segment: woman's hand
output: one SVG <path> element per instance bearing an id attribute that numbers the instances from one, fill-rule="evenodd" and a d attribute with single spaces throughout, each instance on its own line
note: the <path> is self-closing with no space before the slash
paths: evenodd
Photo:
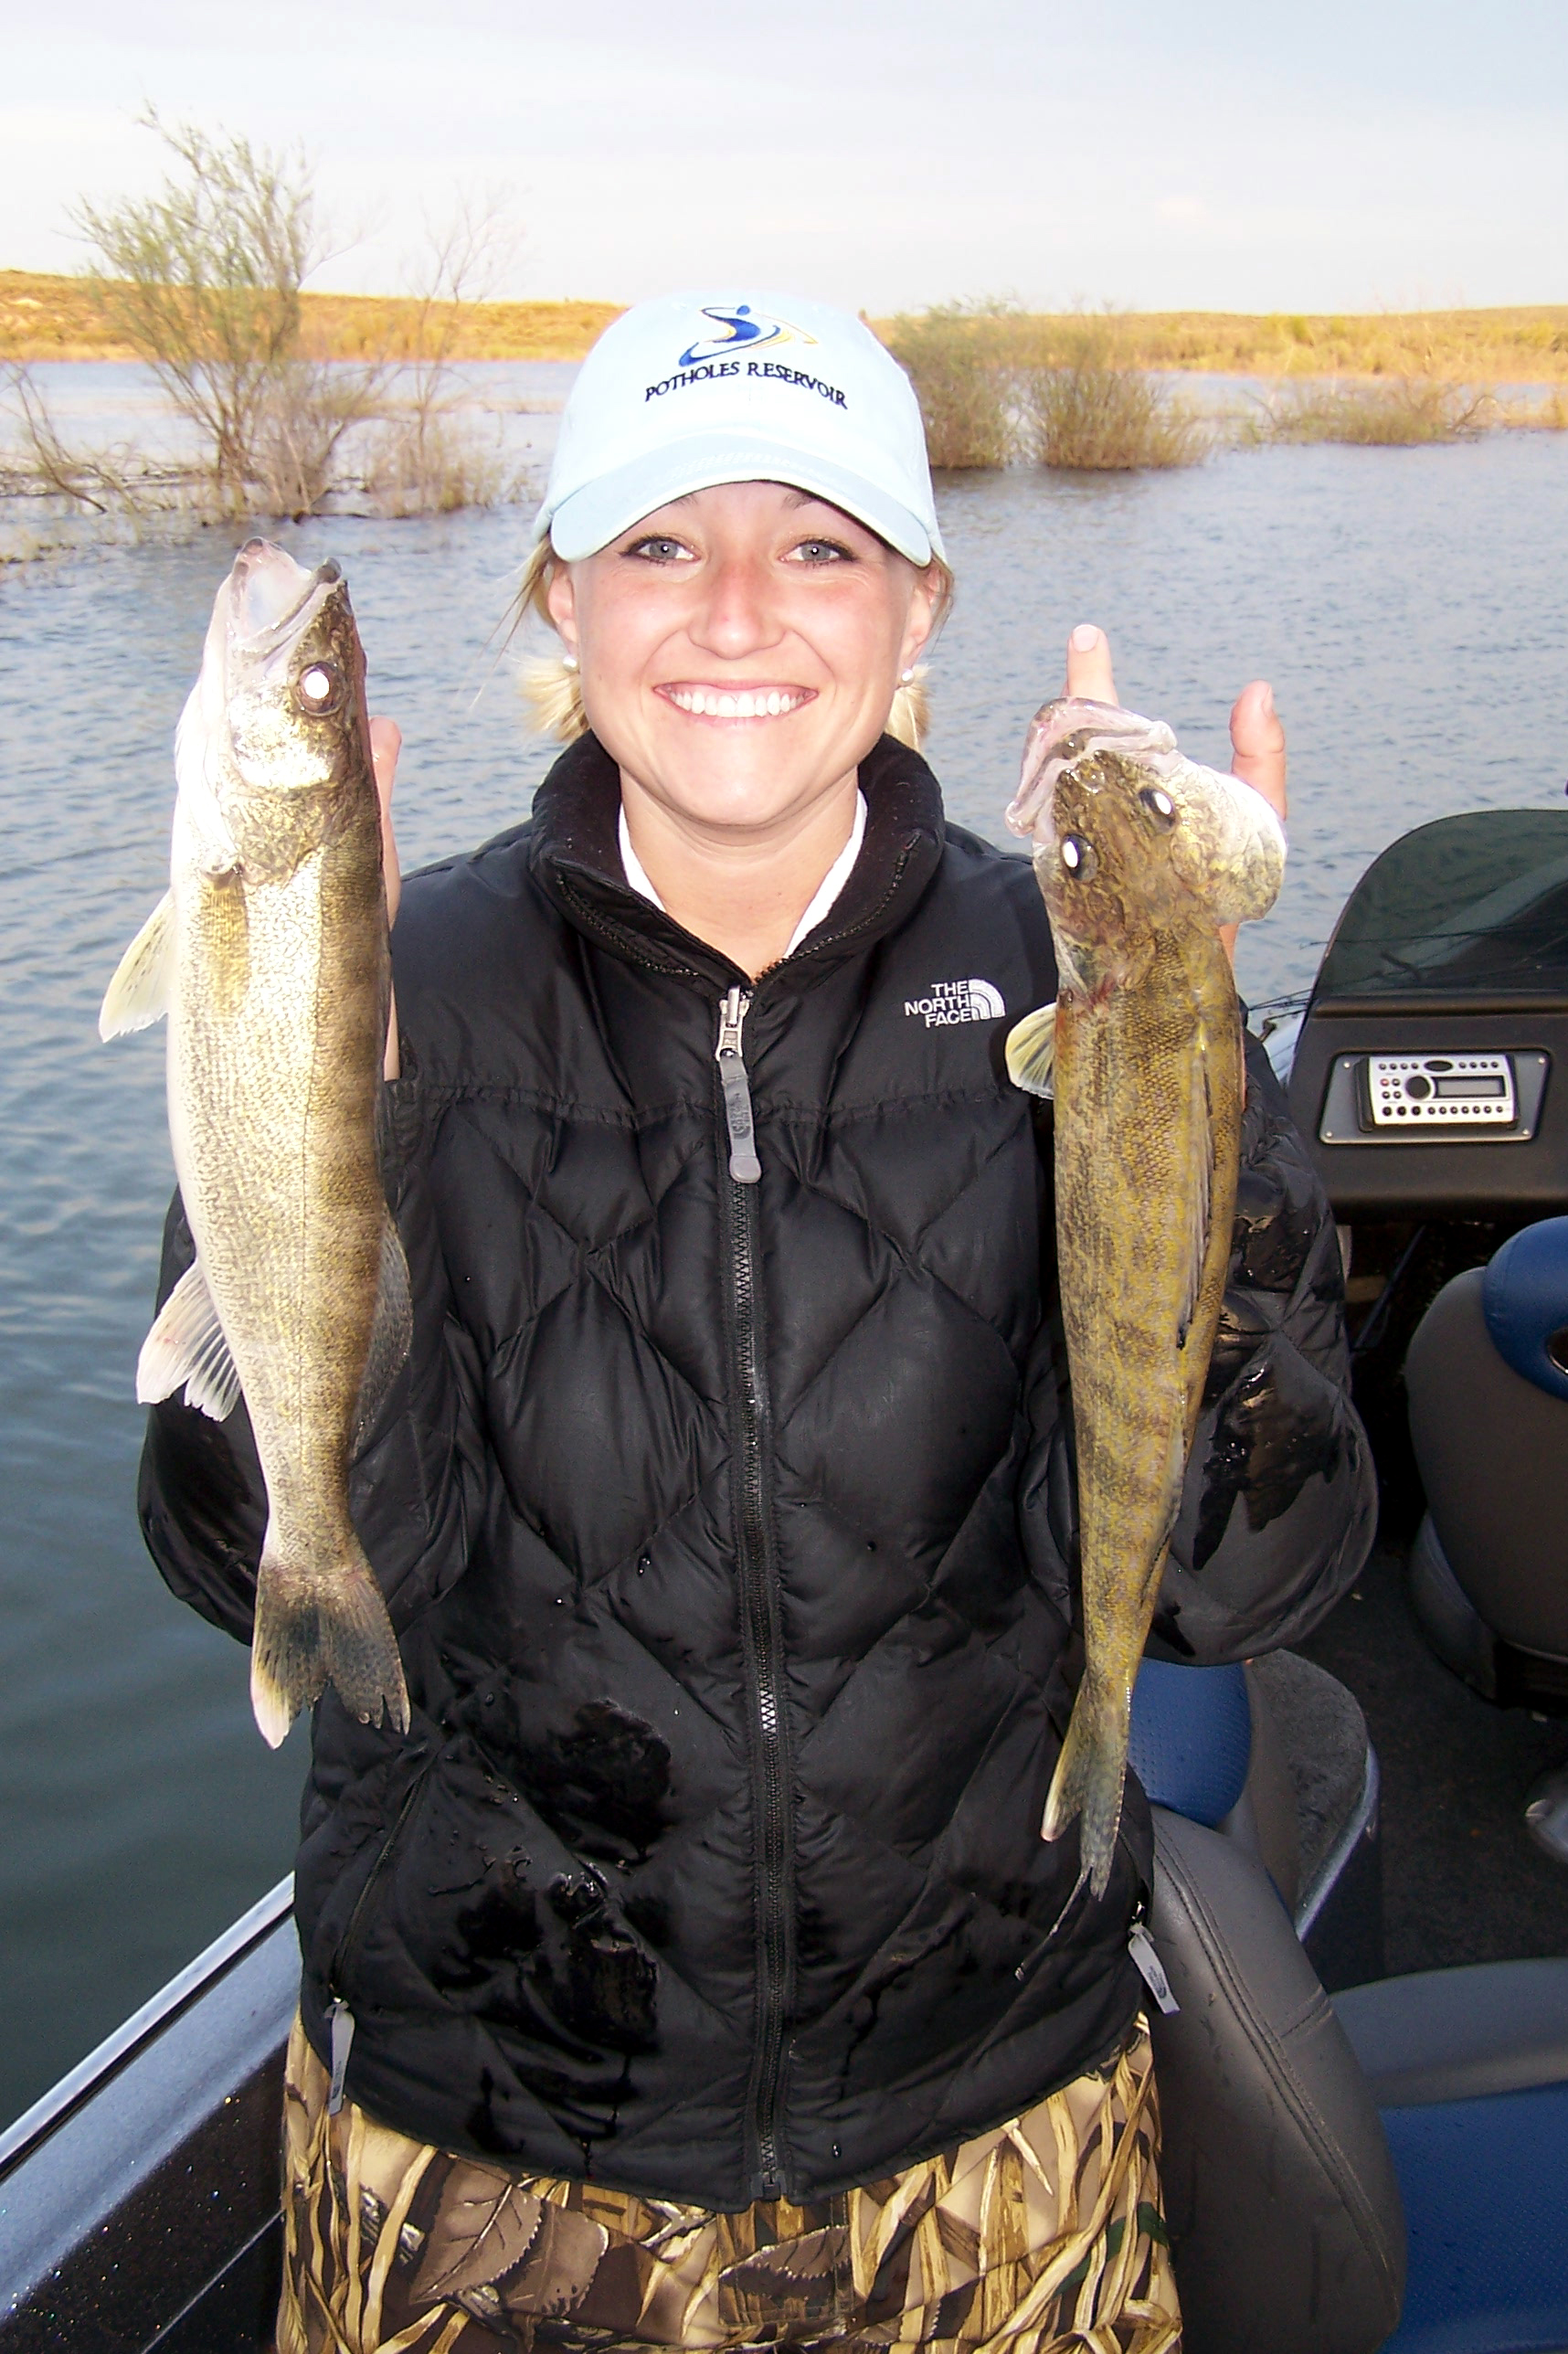
<path id="1" fill-rule="evenodd" d="M 1255 681 L 1245 687 L 1233 706 L 1230 720 L 1234 773 L 1263 796 L 1284 822 L 1287 813 L 1286 735 L 1275 708 L 1271 688 L 1266 681 Z M 1065 695 L 1118 704 L 1108 639 L 1097 626 L 1086 623 L 1074 629 L 1067 642 Z M 1237 927 L 1222 927 L 1220 936 L 1233 960 Z"/>
<path id="2" fill-rule="evenodd" d="M 384 883 L 389 928 L 396 920 L 400 899 L 400 870 L 391 816 L 391 805 L 397 767 L 402 740 L 397 722 L 386 717 L 372 717 L 368 727 L 375 778 L 381 808 Z M 391 1006 L 384 1069 L 385 1079 L 397 1080 L 400 1071 L 395 998 Z"/>

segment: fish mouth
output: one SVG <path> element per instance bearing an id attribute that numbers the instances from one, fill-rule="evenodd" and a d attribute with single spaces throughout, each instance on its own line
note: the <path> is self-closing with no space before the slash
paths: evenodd
<path id="1" fill-rule="evenodd" d="M 1165 723 L 1149 720 L 1119 706 L 1085 698 L 1063 697 L 1044 705 L 1032 722 L 1025 748 L 1019 787 L 1004 815 L 1012 832 L 1044 844 L 1051 836 L 1051 802 L 1057 778 L 1088 754 L 1107 750 L 1118 752 L 1157 773 L 1175 767 L 1180 758 L 1173 733 Z"/>
<path id="2" fill-rule="evenodd" d="M 330 559 L 310 571 L 300 565 L 282 548 L 260 537 L 248 541 L 237 554 L 229 578 L 228 620 L 232 642 L 251 655 L 264 655 L 294 636 L 342 581 L 341 567 Z"/>

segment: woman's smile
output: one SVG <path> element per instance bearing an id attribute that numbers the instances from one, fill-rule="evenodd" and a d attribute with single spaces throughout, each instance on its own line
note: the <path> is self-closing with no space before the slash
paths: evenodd
<path id="1" fill-rule="evenodd" d="M 790 715 L 816 698 L 817 690 L 792 684 L 720 685 L 707 683 L 683 682 L 660 684 L 653 692 L 680 710 L 695 717 L 724 722 L 764 720 Z"/>

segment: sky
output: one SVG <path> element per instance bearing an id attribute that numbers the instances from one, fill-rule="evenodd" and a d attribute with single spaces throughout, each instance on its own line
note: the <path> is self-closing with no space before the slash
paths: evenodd
<path id="1" fill-rule="evenodd" d="M 313 282 L 347 291 L 392 291 L 406 281 L 427 234 L 462 195 L 500 203 L 517 230 L 499 293 L 627 301 L 670 288 L 738 281 L 885 313 L 945 300 L 1012 296 L 1029 306 L 1328 312 L 1568 301 L 1568 0 L 574 0 L 547 9 L 534 0 L 0 0 L 0 267 L 70 270 L 84 258 L 68 220 L 71 202 L 151 189 L 163 170 L 156 141 L 134 124 L 141 108 L 310 153 L 338 251 Z"/>

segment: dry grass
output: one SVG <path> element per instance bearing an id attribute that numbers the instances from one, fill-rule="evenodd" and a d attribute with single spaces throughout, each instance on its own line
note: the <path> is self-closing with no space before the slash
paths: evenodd
<path id="1" fill-rule="evenodd" d="M 1555 390 L 1538 399 L 1515 399 L 1499 403 L 1497 422 L 1507 429 L 1546 430 L 1558 431 L 1568 430 L 1568 392 Z"/>
<path id="2" fill-rule="evenodd" d="M 110 331 L 90 281 L 72 277 L 0 270 L 0 357 L 20 362 L 134 359 L 137 352 Z M 619 305 L 584 302 L 495 302 L 450 305 L 449 356 L 453 359 L 577 360 L 619 312 Z M 411 360 L 429 345 L 430 306 L 417 300 L 306 293 L 302 297 L 302 356 L 318 360 Z"/>
<path id="3" fill-rule="evenodd" d="M 1002 467 L 1014 456 L 1017 440 L 1010 339 L 1011 321 L 1005 313 L 985 306 L 947 305 L 916 316 L 902 315 L 882 331 L 883 338 L 911 378 L 920 403 L 931 464 L 937 469 L 972 470 Z"/>
<path id="4" fill-rule="evenodd" d="M 365 495 L 374 511 L 394 519 L 453 512 L 503 504 L 514 491 L 496 449 L 482 440 L 471 424 L 443 410 L 428 414 L 416 408 L 387 419 L 374 444 L 364 482 Z"/>
<path id="5" fill-rule="evenodd" d="M 1077 471 L 1128 471 L 1184 466 L 1202 459 L 1210 444 L 1210 429 L 1153 374 L 1120 361 L 1104 328 L 1097 323 L 1065 335 L 1054 356 L 1017 370 L 1014 377 L 1022 452 L 1027 459 L 1054 469 Z"/>
<path id="6" fill-rule="evenodd" d="M 470 302 L 440 307 L 450 333 L 443 346 L 450 360 L 576 360 L 581 358 L 621 309 L 603 302 Z M 318 357 L 354 358 L 372 352 L 396 361 L 413 360 L 429 345 L 431 323 L 419 318 L 420 304 L 403 299 L 305 294 L 302 345 Z"/>
<path id="7" fill-rule="evenodd" d="M 1116 364 L 1158 371 L 1318 377 L 1341 375 L 1417 378 L 1465 383 L 1568 384 L 1568 306 L 1361 314 L 1107 313 L 1102 323 Z M 69 276 L 0 270 L 0 357 L 28 361 L 135 356 L 107 336 L 88 281 Z M 468 302 L 453 306 L 452 356 L 464 359 L 579 359 L 620 309 L 605 302 Z M 302 355 L 320 359 L 410 358 L 429 329 L 424 306 L 413 299 L 305 293 Z M 1054 338 L 1083 324 L 1075 315 L 1027 314 L 984 306 L 949 306 L 927 317 L 969 318 L 979 334 L 1001 320 L 1013 347 Z M 891 319 L 872 323 L 891 345 L 913 323 Z"/>
<path id="8" fill-rule="evenodd" d="M 1244 426 L 1244 439 L 1256 441 L 1405 447 L 1450 442 L 1481 434 L 1499 419 L 1499 405 L 1490 394 L 1463 385 L 1421 378 L 1402 378 L 1381 382 L 1311 382 L 1290 386 L 1262 406 L 1260 414 Z"/>
<path id="9" fill-rule="evenodd" d="M 1119 365 L 1163 372 L 1199 372 L 1272 377 L 1346 376 L 1405 377 L 1461 383 L 1568 384 L 1568 307 L 1545 307 L 1343 315 L 1204 313 L 1107 313 L 1095 322 L 1107 334 L 1111 356 Z M 1008 330 L 1017 341 L 1049 343 L 1084 324 L 1077 315 L 1013 313 Z M 873 322 L 884 340 L 892 341 L 899 322 Z"/>
<path id="10" fill-rule="evenodd" d="M 1096 320 L 1042 321 L 1001 306 L 951 306 L 896 320 L 885 333 L 889 346 L 909 375 L 919 398 L 933 466 L 950 469 L 993 468 L 1019 461 L 1065 470 L 1126 471 L 1189 464 L 1205 454 L 1207 429 L 1150 372 L 1124 362 L 1105 322 Z"/>

